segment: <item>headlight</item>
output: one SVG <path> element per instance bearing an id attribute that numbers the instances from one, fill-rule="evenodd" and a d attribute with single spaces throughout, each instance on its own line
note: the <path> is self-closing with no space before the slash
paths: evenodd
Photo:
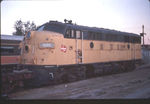
<path id="1" fill-rule="evenodd" d="M 26 44 L 25 49 L 25 51 L 28 52 L 29 50 L 29 48 Z"/>
<path id="2" fill-rule="evenodd" d="M 54 43 L 40 43 L 40 48 L 54 48 Z"/>

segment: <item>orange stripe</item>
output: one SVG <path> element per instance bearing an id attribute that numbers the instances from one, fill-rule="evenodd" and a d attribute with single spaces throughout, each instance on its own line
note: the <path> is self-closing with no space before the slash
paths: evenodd
<path id="1" fill-rule="evenodd" d="M 1 56 L 1 64 L 12 64 L 17 63 L 15 64 L 19 63 L 20 56 Z"/>
<path id="2" fill-rule="evenodd" d="M 0 44 L 3 45 L 19 45 L 21 43 L 15 44 L 9 43 L 11 44 L 7 43 L 6 44 L 4 43 Z"/>

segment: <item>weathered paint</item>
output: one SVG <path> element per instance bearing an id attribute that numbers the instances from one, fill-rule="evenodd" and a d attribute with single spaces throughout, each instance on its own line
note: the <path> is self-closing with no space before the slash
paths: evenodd
<path id="1" fill-rule="evenodd" d="M 58 33 L 45 31 L 40 32 L 32 31 L 31 34 L 31 38 L 27 40 L 25 40 L 25 43 L 23 47 L 27 44 L 29 48 L 29 52 L 25 52 L 24 48 L 23 50 L 23 54 L 21 56 L 22 60 L 21 63 L 24 64 L 43 65 L 64 65 L 77 64 L 77 47 L 78 49 L 78 50 L 82 50 L 82 63 L 84 64 L 91 63 L 108 62 L 115 61 L 134 60 L 141 59 L 141 45 L 136 43 L 118 42 L 100 41 L 92 40 L 88 40 L 74 39 L 64 38 L 63 35 Z M 44 49 L 40 49 L 39 46 L 40 43 L 44 43 L 45 42 L 52 42 L 55 44 L 55 48 L 51 49 L 46 48 Z M 62 44 L 65 45 L 66 49 L 65 53 L 61 51 L 61 48 Z M 94 43 L 94 47 L 92 48 L 90 48 L 90 43 L 92 42 Z M 103 45 L 103 49 L 101 48 L 101 44 Z M 130 45 L 130 47 L 128 50 L 128 45 Z M 33 53 L 33 49 L 34 47 L 34 51 Z"/>

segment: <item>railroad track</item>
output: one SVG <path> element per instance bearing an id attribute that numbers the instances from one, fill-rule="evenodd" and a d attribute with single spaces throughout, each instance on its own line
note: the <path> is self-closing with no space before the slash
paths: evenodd
<path id="1" fill-rule="evenodd" d="M 2 82 L 4 86 L 2 86 L 2 93 L 3 91 L 2 96 L 4 98 L 9 98 L 9 95 L 13 93 L 19 92 L 27 89 L 31 89 L 35 87 L 26 85 L 26 83 L 30 83 L 29 82 L 32 78 L 32 72 L 25 69 L 23 70 L 19 71 L 15 71 L 14 69 L 13 73 L 2 74 Z M 76 79 L 78 78 L 73 78 L 73 76 L 71 80 L 70 78 L 72 77 L 68 78 L 63 78 L 63 76 L 61 81 L 58 81 L 50 85 L 57 85 L 62 84 L 69 83 L 81 80 L 84 80 L 96 77 L 102 77 L 107 75 L 118 74 L 120 73 L 132 71 L 132 69 L 127 69 L 129 70 L 123 70 L 109 71 L 103 70 L 102 73 L 90 75 L 85 77 L 80 78 Z M 49 85 L 48 83 L 47 85 L 37 86 L 38 88 Z M 67 80 L 68 79 L 70 80 Z"/>

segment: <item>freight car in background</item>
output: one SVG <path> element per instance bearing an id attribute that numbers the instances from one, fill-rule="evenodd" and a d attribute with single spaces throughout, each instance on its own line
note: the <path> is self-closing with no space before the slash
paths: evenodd
<path id="1" fill-rule="evenodd" d="M 60 22 L 56 21 L 51 21 L 42 25 L 35 31 L 28 32 L 28 33 L 22 43 L 21 63 L 24 68 L 31 70 L 34 74 L 34 79 L 28 83 L 37 86 L 60 82 L 66 82 L 83 79 L 89 77 L 97 75 L 101 75 L 109 73 L 116 73 L 114 72 L 129 70 L 134 69 L 136 63 L 140 63 L 141 59 L 141 38 L 139 35 L 131 33 L 122 32 L 114 30 L 107 29 L 94 27 L 82 26 L 74 24 L 70 21 L 65 20 L 65 23 Z"/>

